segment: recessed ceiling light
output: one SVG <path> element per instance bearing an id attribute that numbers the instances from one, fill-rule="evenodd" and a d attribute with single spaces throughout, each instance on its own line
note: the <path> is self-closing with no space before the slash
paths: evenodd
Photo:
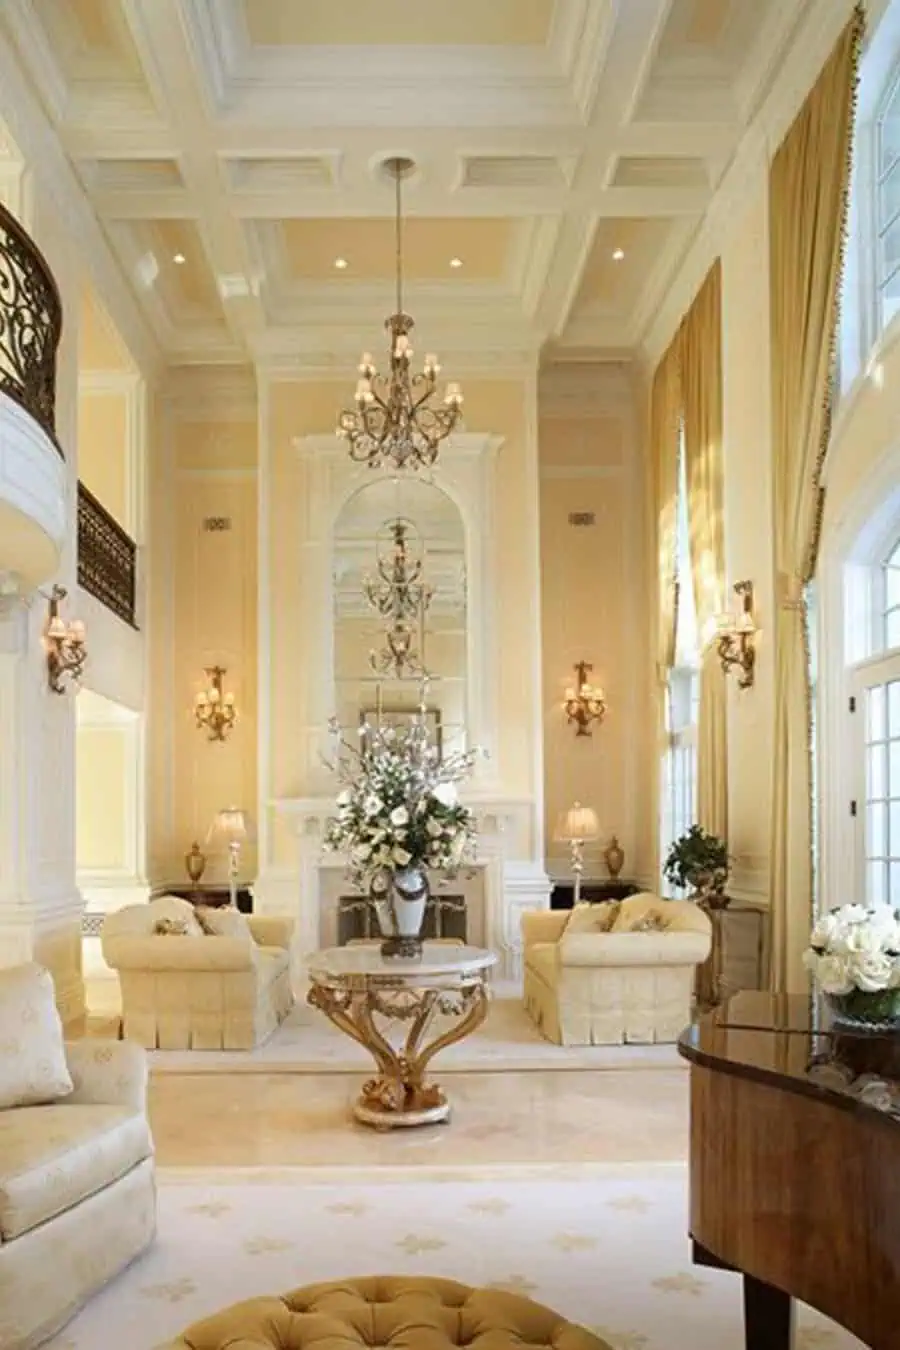
<path id="1" fill-rule="evenodd" d="M 343 257 L 339 257 L 334 260 L 334 267 L 339 270 L 343 270 L 347 268 L 348 264 L 347 260 Z"/>
<path id="2" fill-rule="evenodd" d="M 623 260 L 625 256 L 624 250 L 620 248 L 616 248 L 612 253 L 612 257 L 614 261 L 618 262 Z"/>
<path id="3" fill-rule="evenodd" d="M 173 255 L 172 261 L 177 265 L 183 265 L 186 261 L 186 256 L 182 253 L 178 252 Z"/>
<path id="4" fill-rule="evenodd" d="M 454 257 L 450 259 L 450 266 L 456 269 L 461 268 L 463 264 L 462 259 L 458 257 Z"/>

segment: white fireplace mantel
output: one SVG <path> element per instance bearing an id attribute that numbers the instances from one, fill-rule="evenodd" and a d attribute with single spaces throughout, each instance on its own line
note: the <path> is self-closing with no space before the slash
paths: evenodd
<path id="1" fill-rule="evenodd" d="M 476 797 L 466 798 L 478 820 L 478 848 L 471 866 L 478 874 L 479 893 L 471 911 L 469 939 L 499 953 L 499 977 L 515 981 L 521 978 L 521 917 L 523 910 L 547 907 L 551 887 L 542 863 L 534 864 L 522 856 L 522 841 L 529 837 L 533 803 L 526 799 Z M 277 813 L 292 822 L 298 848 L 297 868 L 281 874 L 264 873 L 254 888 L 256 907 L 261 911 L 292 912 L 298 915 L 299 942 L 304 952 L 314 951 L 334 933 L 333 917 L 323 911 L 331 901 L 322 880 L 327 873 L 344 869 L 341 858 L 324 851 L 324 824 L 334 810 L 334 797 L 286 798 L 270 803 Z"/>

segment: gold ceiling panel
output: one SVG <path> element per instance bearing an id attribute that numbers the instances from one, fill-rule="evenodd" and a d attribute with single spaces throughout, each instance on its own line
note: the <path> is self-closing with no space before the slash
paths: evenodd
<path id="1" fill-rule="evenodd" d="M 655 264 L 669 237 L 673 224 L 669 218 L 607 219 L 600 220 L 582 279 L 575 310 L 594 305 L 626 312 L 634 304 L 644 288 L 648 273 Z M 625 256 L 618 261 L 613 254 L 620 249 Z"/>
<path id="2" fill-rule="evenodd" d="M 520 223 L 506 218 L 409 218 L 403 220 L 403 272 L 408 281 L 468 280 L 500 282 L 506 274 L 512 248 Z M 297 219 L 282 221 L 282 237 L 287 268 L 292 278 L 313 281 L 340 279 L 369 282 L 392 279 L 395 269 L 394 221 L 388 218 L 330 219 Z M 347 268 L 339 270 L 335 266 L 336 259 L 346 260 Z M 454 269 L 450 261 L 459 257 L 463 266 Z"/>
<path id="3" fill-rule="evenodd" d="M 545 45 L 548 36 L 555 0 L 455 0 L 450 4 L 411 3 L 407 0 L 379 0 L 378 5 L 363 0 L 253 0 L 244 0 L 245 21 L 253 45 L 295 46 L 316 45 L 507 45 Z"/>
<path id="4" fill-rule="evenodd" d="M 164 292 L 174 299 L 176 306 L 211 314 L 220 312 L 221 306 L 214 278 L 209 268 L 195 223 L 191 220 L 175 219 L 161 219 L 152 222 L 150 227 L 153 251 L 157 262 Z M 177 257 L 183 257 L 184 263 L 175 262 Z"/>

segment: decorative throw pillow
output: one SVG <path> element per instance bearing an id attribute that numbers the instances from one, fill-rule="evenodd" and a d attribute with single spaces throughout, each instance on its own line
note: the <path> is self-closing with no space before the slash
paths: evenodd
<path id="1" fill-rule="evenodd" d="M 645 933 L 662 932 L 666 930 L 667 925 L 661 916 L 653 913 L 646 913 L 635 920 L 622 931 L 634 933 Z"/>
<path id="2" fill-rule="evenodd" d="M 180 897 L 166 895 L 153 898 L 147 907 L 149 912 L 148 919 L 152 926 L 161 919 L 177 920 L 185 924 L 184 932 L 190 936 L 203 937 L 203 930 L 196 916 L 196 907 L 188 901 Z M 150 927 L 145 932 L 154 930 Z"/>
<path id="3" fill-rule="evenodd" d="M 53 981 L 49 972 L 35 963 L 0 970 L 0 1109 L 53 1102 L 72 1093 L 73 1085 L 66 1059 L 62 1024 L 56 1007 Z"/>
<path id="4" fill-rule="evenodd" d="M 189 935 L 188 923 L 185 918 L 163 916 L 155 921 L 153 931 L 155 935 L 177 935 L 184 936 Z"/>
<path id="5" fill-rule="evenodd" d="M 223 907 L 197 906 L 195 912 L 205 935 L 236 938 L 252 943 L 252 934 L 245 915 L 229 906 Z"/>
<path id="6" fill-rule="evenodd" d="M 572 910 L 564 931 L 569 934 L 582 933 L 602 933 L 611 931 L 620 906 L 615 902 L 590 903 L 586 902 L 575 906 Z"/>

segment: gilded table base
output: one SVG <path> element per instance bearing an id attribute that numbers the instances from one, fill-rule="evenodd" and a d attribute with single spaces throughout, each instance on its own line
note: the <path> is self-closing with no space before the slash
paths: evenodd
<path id="1" fill-rule="evenodd" d="M 439 1051 L 471 1034 L 486 1018 L 489 998 L 483 979 L 479 979 L 455 989 L 401 987 L 395 990 L 372 987 L 346 987 L 330 983 L 313 983 L 306 1000 L 324 1013 L 336 1026 L 367 1049 L 376 1062 L 377 1074 L 366 1082 L 353 1109 L 354 1118 L 377 1129 L 406 1128 L 444 1122 L 450 1117 L 450 1105 L 441 1088 L 425 1079 L 429 1062 Z M 400 1046 L 396 1048 L 389 1039 L 387 1027 L 378 1026 L 376 1017 L 383 1023 L 406 1022 L 410 1023 Z M 434 1018 L 439 1014 L 456 1019 L 426 1044 Z"/>

